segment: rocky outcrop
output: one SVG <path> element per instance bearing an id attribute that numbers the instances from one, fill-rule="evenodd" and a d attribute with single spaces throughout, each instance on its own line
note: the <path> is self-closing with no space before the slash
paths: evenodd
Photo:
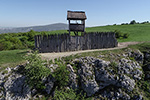
<path id="1" fill-rule="evenodd" d="M 118 54 L 119 59 L 117 60 L 105 61 L 107 60 L 101 59 L 99 59 L 103 57 L 106 55 L 102 55 L 98 58 L 89 56 L 85 57 L 77 58 L 70 62 L 70 64 L 66 65 L 67 69 L 69 72 L 69 80 L 68 85 L 65 87 L 69 89 L 71 88 L 78 91 L 82 91 L 87 94 L 86 95 L 87 97 L 91 97 L 91 96 L 95 99 L 101 99 L 120 100 L 118 99 L 124 100 L 128 100 L 132 99 L 137 100 L 142 100 L 143 98 L 143 94 L 139 92 L 137 92 L 137 82 L 141 80 L 145 73 L 145 77 L 146 79 L 150 79 L 150 67 L 149 60 L 150 54 L 148 53 L 143 55 L 140 51 L 136 51 L 134 52 L 130 50 L 129 50 L 124 54 Z M 21 66 L 17 66 L 16 68 L 6 68 L 6 70 L 1 72 L 0 75 L 0 99 L 13 100 L 28 100 L 32 98 L 36 99 L 35 95 L 36 97 L 38 95 L 38 91 L 34 88 L 31 89 L 25 81 L 26 81 L 26 76 L 20 72 L 20 70 Z M 54 95 L 55 93 L 56 81 L 52 75 L 50 75 L 42 80 L 45 85 L 46 88 L 42 90 L 46 95 Z M 58 66 L 57 64 L 52 64 L 48 66 L 47 66 L 50 70 L 51 68 L 51 73 L 55 72 L 55 71 Z M 146 64 L 144 68 L 145 68 L 143 74 L 143 70 L 141 66 L 143 63 Z M 110 55 L 115 57 L 114 55 L 110 54 Z M 131 94 L 134 93 L 136 94 Z"/>
<path id="2" fill-rule="evenodd" d="M 1 77 L 0 82 L 1 80 L 0 88 L 2 89 L 0 95 L 1 95 L 1 99 L 12 100 L 29 100 L 30 97 L 31 99 L 31 91 L 28 85 L 24 83 L 26 82 L 25 81 L 26 77 L 14 71 L 18 70 L 18 66 L 15 68 L 11 68 L 13 69 L 7 68 L 6 67 L 6 71 L 9 73 L 5 73 L 1 72 L 0 75 Z"/>
<path id="3" fill-rule="evenodd" d="M 83 58 L 79 59 L 79 63 L 80 67 L 79 65 L 80 69 L 79 67 L 78 72 L 80 79 L 81 80 L 79 80 L 81 84 L 81 88 L 87 93 L 87 96 L 91 96 L 96 93 L 99 89 L 99 87 L 95 79 L 94 70 L 94 66 L 92 66 L 93 64 L 92 63 L 93 59 L 91 58 L 86 57 L 88 58 L 86 59 L 81 59 Z"/>
<path id="4" fill-rule="evenodd" d="M 135 82 L 136 80 L 140 80 L 142 76 L 143 72 L 139 70 L 142 69 L 137 62 L 132 61 L 128 59 L 122 58 L 116 65 L 112 66 L 114 62 L 105 61 L 103 60 L 91 57 L 85 57 L 83 58 L 77 59 L 73 62 L 78 63 L 78 74 L 80 77 L 80 81 L 81 87 L 87 94 L 87 96 L 89 96 L 93 95 L 98 92 L 111 86 L 118 88 L 123 88 L 130 92 L 135 88 Z M 106 95 L 103 97 L 107 97 Z M 106 92 L 105 94 L 107 94 Z"/>
<path id="5" fill-rule="evenodd" d="M 48 82 L 45 82 L 45 85 L 46 89 L 45 90 L 47 94 L 50 94 L 54 86 L 55 79 L 50 75 L 46 80 Z"/>
<path id="6" fill-rule="evenodd" d="M 77 76 L 74 71 L 73 67 L 69 64 L 68 63 L 67 68 L 69 71 L 70 72 L 69 77 L 70 81 L 69 82 L 69 87 L 75 90 L 76 88 L 77 90 L 78 86 L 76 79 L 77 81 Z"/>
<path id="7" fill-rule="evenodd" d="M 17 74 L 13 74 L 9 76 L 7 81 L 4 83 L 5 95 L 5 99 L 8 100 L 18 100 L 16 99 L 21 100 L 28 100 L 31 96 L 31 92 L 29 86 L 25 84 L 25 76 L 24 76 Z"/>

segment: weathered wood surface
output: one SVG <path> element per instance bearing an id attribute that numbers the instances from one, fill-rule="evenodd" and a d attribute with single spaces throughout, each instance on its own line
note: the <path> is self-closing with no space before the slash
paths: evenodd
<path id="1" fill-rule="evenodd" d="M 70 24 L 70 31 L 71 31 L 84 32 L 84 27 L 85 29 L 84 24 Z"/>
<path id="2" fill-rule="evenodd" d="M 116 47 L 118 43 L 115 37 L 115 33 L 111 32 L 100 32 L 102 33 L 96 32 L 98 33 L 88 33 L 83 36 L 71 36 L 68 34 L 51 35 L 46 36 L 38 35 L 35 36 L 35 48 L 36 48 L 41 52 L 65 52 L 70 51 L 87 50 L 92 49 L 109 48 Z"/>

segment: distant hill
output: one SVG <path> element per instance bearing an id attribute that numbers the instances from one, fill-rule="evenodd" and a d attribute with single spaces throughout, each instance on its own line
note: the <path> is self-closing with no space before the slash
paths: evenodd
<path id="1" fill-rule="evenodd" d="M 68 29 L 68 25 L 63 23 L 58 23 L 54 24 L 40 26 L 36 26 L 26 27 L 10 28 L 0 28 L 0 34 L 3 33 L 14 33 L 23 32 L 27 32 L 31 30 L 38 31 L 38 32 L 42 31 L 46 31 L 61 30 L 67 30 Z"/>

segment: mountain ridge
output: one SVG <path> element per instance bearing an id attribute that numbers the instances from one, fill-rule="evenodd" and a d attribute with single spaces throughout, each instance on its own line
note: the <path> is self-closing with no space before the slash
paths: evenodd
<path id="1" fill-rule="evenodd" d="M 27 32 L 31 30 L 38 31 L 38 32 L 42 31 L 46 31 L 61 30 L 67 30 L 68 28 L 68 24 L 62 23 L 54 23 L 56 24 L 43 25 L 35 26 L 23 27 L 9 28 L 0 28 L 0 34 L 3 33 L 14 33 L 23 32 Z"/>

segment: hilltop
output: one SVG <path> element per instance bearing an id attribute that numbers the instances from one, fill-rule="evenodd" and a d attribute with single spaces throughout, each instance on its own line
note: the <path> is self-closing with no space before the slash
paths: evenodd
<path id="1" fill-rule="evenodd" d="M 0 62 L 0 99 L 23 99 L 21 100 L 30 99 L 39 99 L 43 100 L 48 99 L 59 99 L 82 100 L 105 99 L 114 99 L 131 100 L 129 99 L 138 100 L 148 100 L 150 96 L 149 92 L 150 86 L 150 47 L 149 42 L 147 42 L 126 47 L 121 49 L 111 50 L 82 52 L 69 55 L 60 59 L 56 57 L 55 59 L 51 60 L 44 61 L 35 53 L 31 53 L 34 46 L 34 35 L 40 34 L 43 35 L 64 33 L 68 31 L 64 30 L 37 32 L 32 30 L 24 33 L 16 33 L 0 34 L 0 51 L 0 58 L 2 59 Z M 118 42 L 139 41 L 150 41 L 149 29 L 150 23 L 144 24 L 122 25 L 114 25 L 102 26 L 86 28 L 86 32 L 105 32 L 118 30 L 121 33 L 126 33 L 130 36 L 127 38 L 118 38 Z M 14 49 L 24 49 L 22 50 L 12 50 Z M 28 61 L 30 63 L 25 63 Z M 22 58 L 25 57 L 26 59 Z"/>
<path id="2" fill-rule="evenodd" d="M 96 31 L 101 32 L 108 32 L 117 30 L 123 33 L 125 33 L 129 34 L 129 38 L 125 39 L 118 39 L 119 42 L 123 42 L 136 41 L 150 41 L 150 23 L 145 23 L 147 24 L 136 24 L 120 25 L 112 25 L 102 26 L 94 27 L 86 28 L 86 31 L 89 32 L 98 32 Z"/>
<path id="3" fill-rule="evenodd" d="M 88 27 L 86 28 L 86 32 L 114 32 L 115 30 L 119 31 L 124 34 L 125 34 L 125 33 L 129 35 L 129 37 L 125 39 L 119 38 L 121 39 L 117 39 L 119 43 L 120 42 L 136 42 L 134 41 L 138 42 L 145 41 L 150 41 L 150 23 L 143 23 L 139 24 L 135 24 L 115 25 L 100 26 L 94 27 Z M 46 32 L 47 34 L 64 33 L 68 33 L 67 30 L 55 30 L 57 31 L 52 31 Z M 72 32 L 71 34 L 73 34 Z"/>

